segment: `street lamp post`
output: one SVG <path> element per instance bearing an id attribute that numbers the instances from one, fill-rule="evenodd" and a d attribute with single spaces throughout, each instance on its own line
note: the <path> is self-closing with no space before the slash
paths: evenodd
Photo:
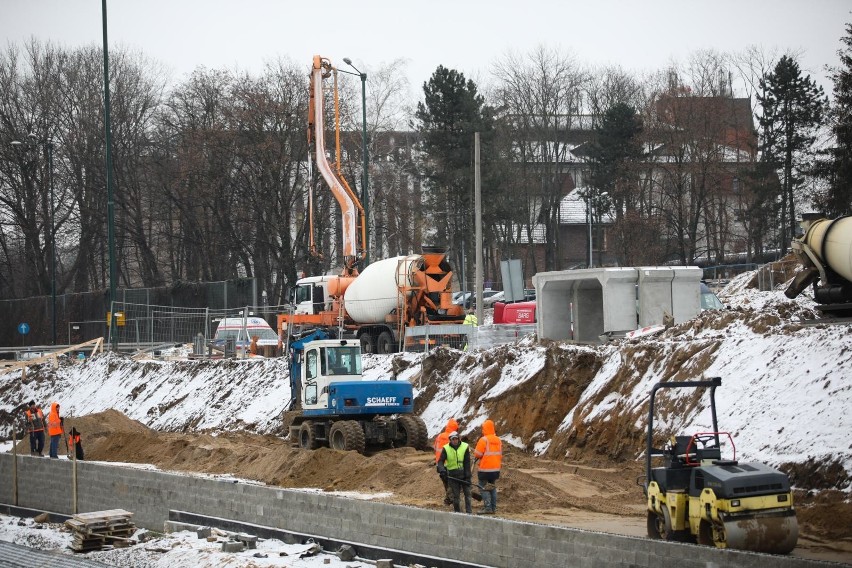
<path id="1" fill-rule="evenodd" d="M 354 66 L 350 58 L 343 58 L 343 61 L 357 72 L 361 79 L 362 93 L 362 166 L 363 170 L 362 185 L 362 202 L 364 210 L 365 220 L 365 267 L 370 264 L 369 229 L 369 199 L 368 188 L 369 184 L 367 142 L 366 103 L 366 83 L 367 75 Z"/>
<path id="2" fill-rule="evenodd" d="M 51 289 L 51 318 L 52 340 L 53 345 L 57 345 L 56 301 L 56 246 L 55 223 L 55 206 L 53 156 L 54 145 L 50 139 L 40 140 L 36 140 L 33 134 L 28 134 L 31 139 L 28 143 L 17 140 L 12 141 L 11 144 L 18 146 L 43 146 L 46 150 L 48 161 L 48 165 L 50 200 L 49 208 L 50 218 L 50 234 L 49 232 L 51 255 L 50 269 Z"/>
<path id="3" fill-rule="evenodd" d="M 596 195 L 593 194 L 591 199 L 592 205 L 589 209 L 589 269 L 594 265 L 594 258 L 592 255 L 592 226 L 594 223 L 594 211 L 601 208 L 601 203 L 606 196 L 609 195 L 609 191 L 602 191 Z M 601 264 L 603 264 L 603 252 L 601 252 Z"/>
<path id="4" fill-rule="evenodd" d="M 109 284 L 110 288 L 109 303 L 109 309 L 110 337 L 113 351 L 117 351 L 118 343 L 118 335 L 115 324 L 116 320 L 113 316 L 116 299 L 116 278 L 114 208 L 114 196 L 112 162 L 111 113 L 109 79 L 107 0 L 102 0 L 103 55 L 104 99 L 105 151 L 105 160 L 107 195 L 107 232 L 109 260 Z"/>
<path id="5" fill-rule="evenodd" d="M 586 196 L 588 223 L 588 251 L 589 259 L 588 268 L 594 268 L 593 249 L 593 217 L 595 208 L 600 208 L 601 200 L 609 194 L 606 191 L 595 194 L 593 190 L 589 190 Z"/>
<path id="6" fill-rule="evenodd" d="M 586 213 L 588 221 L 588 262 L 587 264 L 588 268 L 592 268 L 593 264 L 593 257 L 592 234 L 592 222 L 591 199 L 591 194 L 590 192 L 586 194 Z"/>

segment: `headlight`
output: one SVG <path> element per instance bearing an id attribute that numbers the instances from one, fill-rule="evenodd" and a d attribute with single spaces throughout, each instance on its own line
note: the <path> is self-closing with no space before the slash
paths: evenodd
<path id="1" fill-rule="evenodd" d="M 730 505 L 733 507 L 740 507 L 741 502 L 740 501 L 739 499 L 735 499 L 730 502 Z"/>

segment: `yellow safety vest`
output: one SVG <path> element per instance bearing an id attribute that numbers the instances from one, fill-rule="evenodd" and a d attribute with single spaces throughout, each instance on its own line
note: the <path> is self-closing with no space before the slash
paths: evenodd
<path id="1" fill-rule="evenodd" d="M 461 442 L 458 448 L 453 448 L 451 444 L 444 445 L 444 449 L 446 452 L 445 466 L 448 471 L 452 471 L 464 468 L 464 457 L 469 448 L 467 443 Z"/>

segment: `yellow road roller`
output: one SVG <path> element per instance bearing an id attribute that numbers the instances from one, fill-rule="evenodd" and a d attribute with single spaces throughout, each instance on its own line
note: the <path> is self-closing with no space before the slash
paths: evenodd
<path id="1" fill-rule="evenodd" d="M 721 377 L 706 380 L 658 383 L 651 389 L 647 435 L 645 475 L 640 477 L 647 503 L 647 530 L 649 538 L 683 542 L 691 542 L 723 548 L 780 554 L 787 554 L 795 548 L 798 537 L 798 526 L 789 479 L 785 473 L 762 463 L 744 463 L 736 460 L 736 451 L 731 433 L 719 431 L 715 403 L 715 389 L 721 385 Z M 671 437 L 662 449 L 653 448 L 654 407 L 656 394 L 660 389 L 703 388 L 709 392 L 713 431 Z M 653 457 L 663 458 L 664 466 L 651 468 Z M 732 452 L 730 459 L 722 459 L 723 444 L 727 453 Z"/>

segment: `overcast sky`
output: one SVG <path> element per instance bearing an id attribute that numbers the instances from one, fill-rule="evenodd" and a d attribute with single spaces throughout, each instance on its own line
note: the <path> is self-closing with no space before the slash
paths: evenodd
<path id="1" fill-rule="evenodd" d="M 630 70 L 655 70 L 698 49 L 711 48 L 734 53 L 750 45 L 802 51 L 801 66 L 830 92 L 824 65 L 839 65 L 837 54 L 852 8 L 850 0 L 614 0 L 510 1 L 436 0 L 416 2 L 376 0 L 349 1 L 219 0 L 110 0 L 108 7 L 109 45 L 138 49 L 165 65 L 176 82 L 198 66 L 238 68 L 259 73 L 265 63 L 283 55 L 308 67 L 313 54 L 321 54 L 342 68 L 345 56 L 365 72 L 404 57 L 413 97 L 422 95 L 421 87 L 439 64 L 464 72 L 470 78 L 486 79 L 491 63 L 509 50 L 525 53 L 540 45 L 570 50 L 588 65 L 618 64 Z M 69 47 L 102 43 L 101 1 L 97 0 L 0 0 L 0 39 L 18 44 L 33 35 Z"/>

